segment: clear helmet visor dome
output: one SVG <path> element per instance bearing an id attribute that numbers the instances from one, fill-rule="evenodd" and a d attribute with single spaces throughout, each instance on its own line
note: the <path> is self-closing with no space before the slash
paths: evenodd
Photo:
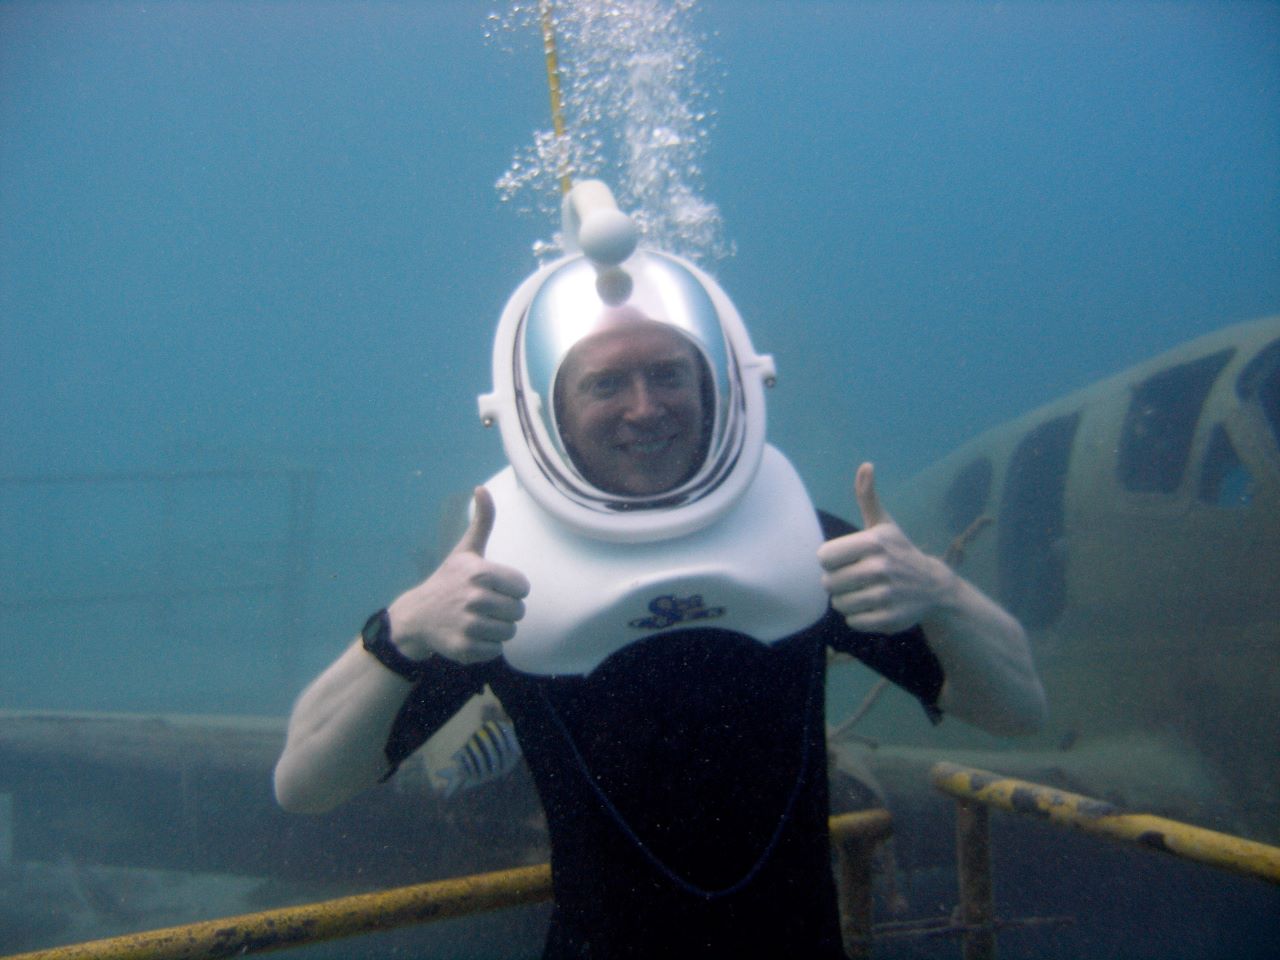
<path id="1" fill-rule="evenodd" d="M 585 259 L 573 259 L 552 272 L 532 297 L 520 323 L 513 360 L 520 420 L 527 444 L 542 473 L 565 495 L 581 504 L 611 511 L 679 506 L 714 491 L 732 469 L 743 443 L 741 374 L 712 299 L 699 280 L 677 260 L 648 251 L 623 263 L 621 282 L 617 272 L 601 274 Z"/>

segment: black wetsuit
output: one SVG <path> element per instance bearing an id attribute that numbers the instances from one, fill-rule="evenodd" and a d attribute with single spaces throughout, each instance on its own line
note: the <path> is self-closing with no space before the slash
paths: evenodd
<path id="1" fill-rule="evenodd" d="M 555 907 L 545 953 L 547 958 L 686 957 L 842 957 L 827 826 L 828 802 L 824 717 L 826 647 L 851 654 L 918 697 L 933 715 L 943 673 L 919 629 L 888 637 L 856 633 L 831 609 L 809 628 L 769 647 L 740 634 L 708 627 L 673 630 L 627 645 L 586 676 L 538 676 L 517 672 L 500 659 L 466 667 L 439 658 L 405 703 L 386 748 L 396 766 L 487 682 L 512 719 L 544 805 L 551 838 Z M 824 534 L 829 538 L 853 529 L 824 515 Z"/>

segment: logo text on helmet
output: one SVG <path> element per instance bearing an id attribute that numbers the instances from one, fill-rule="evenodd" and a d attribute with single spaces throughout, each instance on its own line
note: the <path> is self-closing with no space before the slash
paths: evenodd
<path id="1" fill-rule="evenodd" d="M 662 630 L 680 623 L 723 616 L 726 611 L 724 607 L 707 607 L 701 594 L 682 598 L 670 593 L 653 598 L 648 605 L 651 616 L 634 619 L 629 622 L 629 626 L 635 629 L 650 630 Z"/>

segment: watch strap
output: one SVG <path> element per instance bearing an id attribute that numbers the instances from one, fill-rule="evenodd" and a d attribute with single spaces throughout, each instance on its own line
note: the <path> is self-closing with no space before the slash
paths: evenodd
<path id="1" fill-rule="evenodd" d="M 421 660 L 415 660 L 406 656 L 390 639 L 390 623 L 387 610 L 385 608 L 373 614 L 366 622 L 361 631 L 361 639 L 364 649 L 388 669 L 407 680 L 417 682 L 424 674 L 431 657 Z"/>

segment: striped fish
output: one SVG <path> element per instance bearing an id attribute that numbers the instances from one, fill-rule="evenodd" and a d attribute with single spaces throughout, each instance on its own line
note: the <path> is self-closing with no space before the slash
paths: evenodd
<path id="1" fill-rule="evenodd" d="M 513 770 L 522 756 L 512 723 L 505 720 L 488 720 L 480 727 L 453 756 L 449 766 L 439 771 L 440 784 L 438 790 L 446 799 L 458 792 L 475 788 L 502 778 Z"/>

